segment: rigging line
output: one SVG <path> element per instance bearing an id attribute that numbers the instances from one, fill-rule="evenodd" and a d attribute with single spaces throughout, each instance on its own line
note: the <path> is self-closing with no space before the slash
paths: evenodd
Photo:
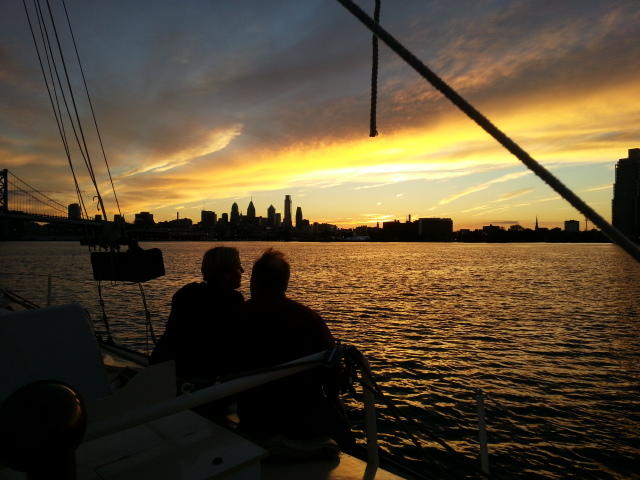
<path id="1" fill-rule="evenodd" d="M 91 179 L 95 189 L 98 200 L 104 219 L 107 220 L 106 210 L 94 174 L 90 156 L 78 111 L 77 106 L 70 81 L 70 79 L 58 33 L 53 16 L 49 0 L 46 0 L 48 10 L 60 56 L 65 74 L 66 80 L 73 106 L 82 140 L 87 156 L 89 171 Z"/>
<path id="2" fill-rule="evenodd" d="M 53 71 L 51 65 L 54 59 L 47 33 L 47 43 L 49 50 L 44 49 L 47 54 L 47 60 L 51 82 L 54 87 L 53 91 L 55 97 L 59 119 L 56 118 L 59 124 L 60 133 L 74 181 L 75 189 L 79 204 L 84 212 L 85 218 L 89 218 L 89 217 L 79 185 L 71 157 L 71 153 L 64 125 L 64 121 L 60 104 L 60 100 L 58 96 Z M 44 44 L 45 35 L 43 29 L 44 21 L 41 21 L 40 29 Z M 60 85 L 61 92 L 62 94 L 62 89 Z"/>
<path id="3" fill-rule="evenodd" d="M 57 89 L 59 89 L 77 144 L 85 165 L 87 165 L 87 160 L 79 139 L 78 135 L 69 107 L 56 64 L 49 36 L 39 0 L 34 0 L 34 7 L 39 21 L 42 39 L 47 56 L 48 62 L 50 57 L 55 75 L 55 80 L 52 74 L 52 82 L 57 100 Z M 89 218 L 77 179 L 73 165 L 70 157 L 71 155 L 69 150 L 69 156 L 68 160 L 74 177 L 74 182 L 76 186 L 76 193 L 79 197 L 80 204 L 82 205 L 86 218 Z M 63 143 L 66 141 L 66 134 L 62 115 L 60 115 L 62 129 Z M 57 78 L 57 85 L 55 81 Z"/>
<path id="4" fill-rule="evenodd" d="M 48 78 L 45 74 L 45 82 L 48 88 L 49 81 L 52 87 L 54 96 L 56 101 L 54 106 L 54 113 L 57 122 L 62 129 L 63 137 L 63 143 L 65 147 L 65 150 L 68 150 L 68 144 L 64 130 L 63 116 L 57 91 L 58 91 L 52 67 L 52 62 L 54 61 L 48 36 L 46 33 L 46 27 L 44 23 L 41 10 L 36 4 L 36 0 L 34 0 L 34 7 L 36 10 L 40 32 L 40 36 L 45 54 L 49 73 Z"/>
<path id="5" fill-rule="evenodd" d="M 79 129 L 81 133 L 84 146 L 84 150 L 77 132 L 75 123 L 71 114 L 64 90 L 62 81 L 58 72 L 58 68 L 53 51 L 48 30 L 45 23 L 41 5 L 41 0 L 33 0 L 36 2 L 41 21 L 46 35 L 46 41 L 53 63 L 54 69 L 56 74 L 57 84 L 63 97 L 64 102 L 68 117 L 74 133 L 78 147 L 90 177 L 94 182 L 95 179 L 89 151 L 85 142 L 81 123 L 76 106 L 74 93 L 69 80 L 69 76 L 66 68 L 66 64 L 59 40 L 58 43 L 58 50 L 66 77 L 69 95 L 73 104 Z M 55 34 L 57 31 L 51 10 L 50 11 L 51 24 Z"/>
<path id="6" fill-rule="evenodd" d="M 372 37 L 372 62 L 371 85 L 371 95 L 370 118 L 370 130 L 369 137 L 375 137 L 378 135 L 376 114 L 377 108 L 377 94 L 378 72 L 378 61 L 379 57 L 378 48 L 378 39 L 375 33 Z M 379 25 L 380 10 L 381 0 L 375 0 L 374 21 Z"/>
<path id="7" fill-rule="evenodd" d="M 62 0 L 62 2 L 74 47 L 84 86 L 93 120 L 105 163 L 118 211 L 119 214 L 122 215 L 111 173 L 97 121 L 88 88 L 84 72 L 80 58 L 75 38 L 71 24 L 65 0 Z"/>
<path id="8" fill-rule="evenodd" d="M 63 128 L 60 123 L 61 119 L 58 119 L 58 115 L 55 108 L 48 79 L 47 79 L 38 44 L 36 39 L 31 20 L 26 3 L 26 0 L 23 0 L 23 4 L 29 25 L 29 26 L 41 69 L 51 104 L 58 127 L 59 132 L 61 136 L 69 164 L 73 177 L 77 194 L 78 194 L 80 203 L 83 207 L 86 215 L 86 208 L 84 208 L 84 203 L 81 198 L 78 184 L 74 169 L 72 164 L 67 142 L 66 141 L 66 137 L 63 133 Z M 56 102 L 58 101 L 56 92 Z M 50 64 L 48 69 L 51 69 Z"/>
<path id="9" fill-rule="evenodd" d="M 640 248 L 597 213 L 550 172 L 533 158 L 513 140 L 494 125 L 490 120 L 477 110 L 443 80 L 438 76 L 389 33 L 371 19 L 366 13 L 350 0 L 336 0 L 341 4 L 427 81 L 506 149 L 517 158 L 575 208 L 602 230 L 608 238 L 622 248 L 640 263 Z"/>
<path id="10" fill-rule="evenodd" d="M 99 299 L 99 303 L 101 310 L 102 315 L 102 319 L 104 324 L 107 336 L 107 342 L 113 342 L 113 340 L 110 329 L 110 325 L 108 319 L 105 308 L 105 303 L 103 298 L 102 293 L 101 281 L 97 280 L 96 283 Z"/>
<path id="11" fill-rule="evenodd" d="M 144 308 L 147 330 L 150 334 L 154 346 L 158 344 L 152 322 L 151 315 L 148 308 L 145 294 L 142 283 L 138 281 L 138 284 L 140 291 Z"/>

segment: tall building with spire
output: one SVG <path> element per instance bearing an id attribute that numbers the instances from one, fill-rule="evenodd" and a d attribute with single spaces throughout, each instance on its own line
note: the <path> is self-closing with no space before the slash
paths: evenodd
<path id="1" fill-rule="evenodd" d="M 284 207 L 284 214 L 283 225 L 286 227 L 290 227 L 292 226 L 291 205 L 291 198 L 290 194 L 285 196 Z"/>
<path id="2" fill-rule="evenodd" d="M 619 159 L 616 165 L 615 172 L 615 181 L 613 190 L 612 211 L 612 225 L 618 229 L 632 240 L 636 242 L 640 241 L 640 148 L 636 148 L 628 150 L 628 158 Z"/>
<path id="3" fill-rule="evenodd" d="M 275 207 L 272 206 L 274 205 L 270 205 L 267 210 L 267 217 L 268 225 L 272 226 L 276 226 L 276 212 Z"/>
<path id="4" fill-rule="evenodd" d="M 302 228 L 303 218 L 302 210 L 300 206 L 298 206 L 296 210 L 295 220 L 295 224 L 296 228 Z"/>
<path id="5" fill-rule="evenodd" d="M 250 223 L 254 223 L 256 218 L 256 214 L 254 205 L 251 199 L 249 204 L 247 208 L 247 218 L 249 222 Z"/>
<path id="6" fill-rule="evenodd" d="M 238 205 L 235 201 L 232 205 L 230 218 L 230 222 L 231 224 L 235 224 L 239 223 L 240 217 L 239 209 Z"/>

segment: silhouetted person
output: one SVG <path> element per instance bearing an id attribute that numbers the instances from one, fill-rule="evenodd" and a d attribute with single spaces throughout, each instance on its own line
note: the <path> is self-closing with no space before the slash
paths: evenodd
<path id="1" fill-rule="evenodd" d="M 276 365 L 332 348 L 335 342 L 329 329 L 323 320 L 316 312 L 286 296 L 291 267 L 281 252 L 269 248 L 254 264 L 251 277 L 251 299 L 244 305 L 243 325 L 245 341 L 241 349 L 245 369 L 255 369 Z M 353 440 L 335 389 L 324 366 L 256 388 L 240 397 L 238 403 L 238 413 L 241 428 L 258 433 L 264 438 L 280 434 L 295 438 L 302 437 L 330 436 L 344 448 L 351 447 Z"/>
<path id="2" fill-rule="evenodd" d="M 128 248 L 128 252 L 133 252 L 131 253 L 140 252 L 144 250 L 139 246 L 138 240 L 133 238 L 130 238 L 127 243 Z"/>
<path id="3" fill-rule="evenodd" d="M 229 247 L 216 247 L 204 253 L 201 270 L 204 282 L 194 282 L 183 287 L 173 295 L 171 309 L 165 332 L 151 355 L 150 363 L 157 363 L 171 359 L 176 361 L 176 373 L 180 380 L 197 383 L 211 381 L 233 369 L 230 365 L 230 345 L 229 338 L 233 336 L 232 330 L 244 300 L 242 294 L 236 290 L 240 284 L 243 271 L 237 249 Z"/>

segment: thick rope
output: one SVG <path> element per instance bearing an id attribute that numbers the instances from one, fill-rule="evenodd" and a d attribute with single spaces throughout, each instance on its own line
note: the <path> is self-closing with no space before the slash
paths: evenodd
<path id="1" fill-rule="evenodd" d="M 431 70 L 389 33 L 381 27 L 362 10 L 350 0 L 336 0 L 356 17 L 380 39 L 450 101 L 474 121 L 505 148 L 517 158 L 594 224 L 601 229 L 603 233 L 640 263 L 640 248 L 616 228 L 611 225 L 568 188 L 551 173 L 534 159 L 514 141 L 504 133 Z"/>
<path id="2" fill-rule="evenodd" d="M 370 131 L 369 136 L 374 137 L 378 135 L 377 128 L 377 93 L 378 71 L 378 60 L 379 56 L 378 49 L 378 39 L 375 33 L 372 37 L 372 63 L 371 86 L 371 96 L 370 119 Z M 380 0 L 375 0 L 374 20 L 378 25 L 380 14 Z"/>

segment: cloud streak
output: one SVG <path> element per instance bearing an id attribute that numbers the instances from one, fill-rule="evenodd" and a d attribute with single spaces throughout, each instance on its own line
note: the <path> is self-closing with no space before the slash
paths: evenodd
<path id="1" fill-rule="evenodd" d="M 465 196 L 479 192 L 487 189 L 491 186 L 500 183 L 506 182 L 520 178 L 531 173 L 528 170 L 523 172 L 518 172 L 506 174 L 502 176 L 468 188 L 462 191 L 441 199 L 438 203 L 440 205 L 444 205 L 457 200 Z"/>
<path id="2" fill-rule="evenodd" d="M 481 213 L 458 201 L 472 195 L 485 206 L 535 193 L 525 188 L 495 198 L 493 186 L 518 180 L 510 174 L 488 181 L 486 176 L 517 165 L 516 161 L 448 103 L 385 47 L 381 47 L 378 122 L 381 137 L 367 138 L 371 36 L 340 8 L 327 7 L 326 2 L 284 0 L 270 4 L 252 0 L 243 2 L 211 2 L 180 9 L 171 1 L 157 1 L 151 13 L 143 2 L 129 2 L 126 15 L 110 2 L 72 5 L 71 12 L 93 99 L 119 192 L 127 211 L 158 209 L 158 218 L 173 218 L 172 210 L 204 203 L 216 205 L 229 198 L 301 188 L 308 189 L 309 209 L 329 218 L 357 218 L 381 191 L 394 200 L 399 214 L 415 210 L 441 212 L 443 206 L 455 217 Z M 640 12 L 635 1 L 562 1 L 540 7 L 537 1 L 482 2 L 464 0 L 448 3 L 409 1 L 384 13 L 387 28 L 545 166 L 585 165 L 578 187 L 584 192 L 605 193 L 602 163 L 615 161 L 640 138 L 640 118 L 631 99 L 639 97 Z M 9 4 L 0 24 L 0 165 L 50 189 L 73 191 L 20 5 Z M 338 198 L 342 213 L 323 199 L 323 195 Z M 592 169 L 599 171 L 599 178 L 589 178 Z M 95 167 L 104 178 L 104 167 Z"/>

